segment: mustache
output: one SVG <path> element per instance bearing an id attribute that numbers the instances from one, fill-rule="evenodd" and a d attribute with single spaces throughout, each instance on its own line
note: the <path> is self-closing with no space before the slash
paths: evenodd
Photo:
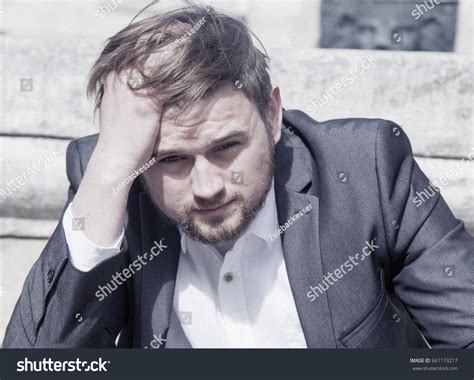
<path id="1" fill-rule="evenodd" d="M 209 199 L 195 198 L 193 204 L 186 207 L 186 212 L 189 213 L 195 210 L 210 209 L 217 208 L 232 201 L 243 201 L 244 197 L 241 193 L 235 193 L 230 196 L 225 196 L 227 195 L 223 192 Z"/>

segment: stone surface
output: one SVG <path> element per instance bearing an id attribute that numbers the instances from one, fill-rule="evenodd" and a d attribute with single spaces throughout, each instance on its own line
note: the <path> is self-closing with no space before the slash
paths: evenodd
<path id="1" fill-rule="evenodd" d="M 56 219 L 61 211 L 67 198 L 68 182 L 65 166 L 65 155 L 68 141 L 52 139 L 5 137 L 0 137 L 1 162 L 0 181 L 0 217 L 43 219 Z"/>
<path id="2" fill-rule="evenodd" d="M 6 237 L 21 238 L 49 239 L 57 225 L 59 221 L 55 220 L 34 219 L 16 218 L 8 218 L 0 217 L 0 237 L 2 238 Z"/>
<path id="3" fill-rule="evenodd" d="M 453 51 L 456 28 L 458 5 L 456 1 L 447 1 L 441 2 L 436 0 L 437 4 L 431 0 L 422 1 L 412 0 L 323 0 L 321 8 L 321 47 L 338 48 L 423 51 Z"/>
<path id="4" fill-rule="evenodd" d="M 59 36 L 64 37 L 106 38 L 127 25 L 138 11 L 149 4 L 149 0 L 94 0 L 82 1 L 78 0 L 56 1 L 39 0 L 29 1 L 17 1 L 5 0 L 0 3 L 0 10 L 3 14 L 0 30 L 10 35 L 56 38 Z M 209 5 L 246 20 L 248 24 L 268 48 L 275 47 L 297 47 L 306 48 L 319 46 L 320 34 L 326 16 L 320 12 L 321 0 L 196 0 L 200 4 Z M 472 54 L 472 39 L 473 33 L 472 12 L 474 4 L 471 0 L 460 0 L 458 6 L 455 45 L 455 52 L 463 54 Z M 180 3 L 176 0 L 164 0 L 157 4 L 174 4 Z M 158 12 L 155 4 L 147 14 Z M 423 14 L 423 18 L 429 18 L 433 11 Z M 348 0 L 344 3 L 352 3 L 358 0 Z M 421 0 L 417 3 L 429 2 L 432 0 Z M 377 2 L 376 8 L 384 5 Z M 446 4 L 452 0 L 443 0 Z"/>
<path id="5" fill-rule="evenodd" d="M 284 108 L 303 110 L 317 120 L 324 120 L 338 118 L 361 117 L 390 119 L 401 125 L 410 138 L 415 154 L 426 156 L 445 157 L 466 157 L 474 145 L 473 111 L 474 97 L 473 81 L 474 75 L 472 62 L 465 57 L 454 54 L 440 53 L 387 52 L 373 51 L 323 49 L 290 51 L 283 49 L 272 51 L 273 61 L 272 69 L 273 81 L 281 86 Z"/>
<path id="6" fill-rule="evenodd" d="M 393 53 L 374 51 L 310 49 L 305 50 L 271 49 L 273 81 L 281 86 L 284 107 L 304 110 L 318 120 L 349 117 L 379 117 L 393 120 L 403 126 L 410 137 L 415 153 L 427 156 L 465 157 L 473 144 L 473 108 L 474 100 L 473 79 L 474 75 L 472 62 L 464 56 L 444 53 Z M 44 135 L 75 137 L 96 133 L 98 128 L 92 117 L 92 107 L 85 97 L 85 86 L 87 73 L 100 49 L 100 40 L 83 40 L 73 45 L 69 39 L 45 39 L 4 37 L 5 54 L 12 59 L 5 60 L 0 77 L 3 81 L 2 123 L 0 133 Z M 21 79 L 32 79 L 33 91 L 20 91 Z M 308 109 L 312 102 L 319 105 L 316 110 Z"/>
<path id="7" fill-rule="evenodd" d="M 4 41 L 3 54 L 8 57 L 0 67 L 0 77 L 2 81 L 3 99 L 1 106 L 2 112 L 2 122 L 0 132 L 4 133 L 75 137 L 96 133 L 98 129 L 93 120 L 93 105 L 87 101 L 85 89 L 88 72 L 100 50 L 100 40 L 90 40 L 69 38 L 59 39 L 23 38 L 2 37 Z M 22 83 L 29 84 L 27 88 Z"/>

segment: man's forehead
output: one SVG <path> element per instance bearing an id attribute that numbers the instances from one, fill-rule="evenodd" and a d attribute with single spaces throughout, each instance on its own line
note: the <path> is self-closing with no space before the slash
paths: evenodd
<path id="1" fill-rule="evenodd" d="M 188 108 L 183 112 L 177 107 L 165 108 L 162 119 L 162 128 L 170 127 L 193 128 L 205 122 L 225 122 L 232 119 L 242 119 L 247 113 L 243 113 L 243 108 L 250 110 L 253 108 L 249 101 L 242 92 L 234 89 L 229 84 L 221 88 L 207 98 L 198 102 L 192 106 Z"/>
<path id="2" fill-rule="evenodd" d="M 199 102 L 184 113 L 177 114 L 178 110 L 171 109 L 169 114 L 165 111 L 163 115 L 161 129 L 157 147 L 159 151 L 164 151 L 181 148 L 182 144 L 186 144 L 195 141 L 198 145 L 207 144 L 237 133 L 249 135 L 257 122 L 259 115 L 257 110 L 247 98 L 240 92 L 229 90 L 218 93 L 207 101 Z"/>
<path id="3" fill-rule="evenodd" d="M 163 113 L 162 126 L 163 130 L 171 129 L 170 131 L 178 129 L 193 129 L 205 123 L 220 122 L 227 122 L 241 116 L 230 104 L 227 107 L 199 108 L 195 106 L 190 110 L 182 113 L 176 110 L 178 112 Z"/>
<path id="4" fill-rule="evenodd" d="M 160 135 L 162 140 L 170 137 L 181 138 L 195 138 L 202 134 L 213 133 L 225 133 L 223 126 L 236 126 L 249 127 L 256 122 L 255 119 L 259 115 L 255 108 L 240 91 L 227 90 L 217 93 L 206 100 L 200 101 L 190 108 L 185 112 L 181 113 L 176 109 L 165 110 L 162 118 Z"/>

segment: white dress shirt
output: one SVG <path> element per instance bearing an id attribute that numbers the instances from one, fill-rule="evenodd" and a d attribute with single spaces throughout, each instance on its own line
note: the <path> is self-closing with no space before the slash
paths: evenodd
<path id="1" fill-rule="evenodd" d="M 213 246 L 194 241 L 181 231 L 181 248 L 169 330 L 166 342 L 166 348 L 184 347 L 205 348 L 304 348 L 306 344 L 296 309 L 287 274 L 280 237 L 271 239 L 271 234 L 279 228 L 273 183 L 262 209 L 230 250 L 223 255 Z M 105 260 L 118 253 L 124 233 L 112 247 L 100 247 L 89 241 L 81 231 L 72 231 L 72 215 L 70 205 L 63 218 L 63 224 L 73 266 L 86 272 Z"/>

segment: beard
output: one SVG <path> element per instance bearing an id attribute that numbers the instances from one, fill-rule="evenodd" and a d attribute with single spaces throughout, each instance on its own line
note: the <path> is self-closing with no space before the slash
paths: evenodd
<path id="1" fill-rule="evenodd" d="M 159 205 L 152 195 L 144 180 L 142 182 L 145 189 L 157 210 L 164 220 L 173 225 L 178 226 L 192 239 L 202 243 L 214 245 L 222 242 L 237 239 L 255 218 L 259 211 L 263 208 L 264 202 L 271 187 L 275 165 L 275 154 L 272 134 L 267 132 L 267 143 L 265 146 L 266 151 L 264 155 L 265 159 L 261 163 L 258 170 L 259 180 L 249 192 L 249 196 L 245 197 L 243 193 L 236 191 L 231 194 L 227 194 L 225 190 L 219 193 L 211 199 L 201 199 L 195 198 L 193 203 L 185 206 L 182 212 L 178 214 L 172 212 Z M 236 211 L 230 215 L 218 215 L 202 219 L 196 215 L 196 210 L 217 208 L 230 202 L 236 207 Z"/>

